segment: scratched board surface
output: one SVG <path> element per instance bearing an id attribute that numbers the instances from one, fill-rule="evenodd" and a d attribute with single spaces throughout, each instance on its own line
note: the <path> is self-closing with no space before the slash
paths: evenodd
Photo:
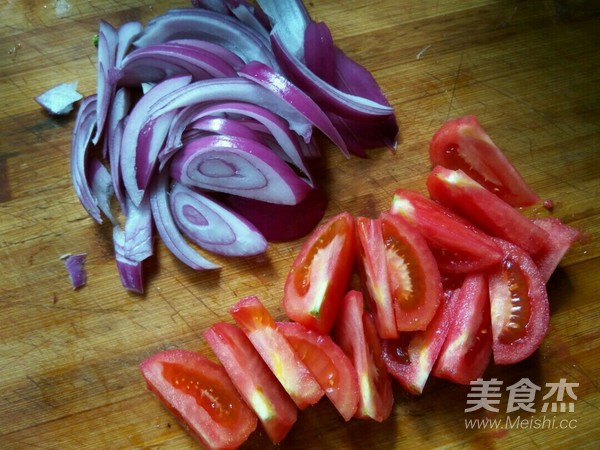
<path id="1" fill-rule="evenodd" d="M 394 385 L 395 404 L 391 417 L 382 424 L 356 419 L 346 424 L 326 400 L 302 412 L 281 449 L 482 447 L 489 448 L 597 448 L 599 440 L 600 324 L 599 282 L 600 192 L 600 19 L 596 2 L 571 0 L 506 1 L 316 0 L 306 3 L 314 19 L 328 23 L 338 47 L 373 72 L 395 110 L 401 130 L 396 154 L 386 149 L 370 150 L 368 159 L 346 158 L 325 139 L 321 140 L 324 155 L 315 168 L 330 199 L 326 218 L 343 210 L 370 217 L 388 208 L 395 188 L 402 187 L 425 192 L 425 178 L 430 168 L 427 153 L 429 138 L 447 118 L 474 113 L 541 198 L 554 201 L 552 213 L 538 205 L 523 211 L 530 217 L 555 216 L 584 232 L 584 239 L 569 252 L 548 285 L 551 308 L 550 329 L 540 349 L 530 359 L 511 367 L 490 366 L 483 380 L 498 379 L 500 399 L 496 413 L 482 408 L 468 412 L 470 388 L 431 378 L 421 396 L 410 396 Z M 0 304 L 0 449 L 44 448 L 191 448 L 193 441 L 145 387 L 137 367 L 142 359 L 165 348 L 185 348 L 211 355 L 201 333 L 216 321 L 231 321 L 227 311 L 239 298 L 256 293 L 278 320 L 284 318 L 280 299 L 285 275 L 303 241 L 273 244 L 263 256 L 228 261 L 220 272 L 197 273 L 178 262 L 160 242 L 146 268 L 146 295 L 127 294 L 121 287 L 113 258 L 110 227 L 92 222 L 74 195 L 69 172 L 70 139 L 74 117 L 54 118 L 45 114 L 32 98 L 58 83 L 78 80 L 80 92 L 88 96 L 96 91 L 96 55 L 92 40 L 101 18 L 116 26 L 131 20 L 145 21 L 171 7 L 189 6 L 185 1 L 104 0 L 4 1 L 0 3 Z M 88 283 L 83 289 L 72 291 L 60 255 L 87 252 Z M 529 408 L 510 412 L 510 387 L 524 378 L 538 388 Z M 270 448 L 264 433 L 255 432 L 246 448 Z M 552 387 L 571 387 L 561 399 Z"/>

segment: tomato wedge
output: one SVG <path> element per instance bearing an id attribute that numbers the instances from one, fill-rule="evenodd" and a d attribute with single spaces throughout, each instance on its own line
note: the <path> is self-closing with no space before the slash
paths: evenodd
<path id="1" fill-rule="evenodd" d="M 536 225 L 543 229 L 549 234 L 549 238 L 544 248 L 532 257 L 541 274 L 546 284 L 564 256 L 574 243 L 581 238 L 581 232 L 578 230 L 562 223 L 559 218 L 549 217 L 532 220 Z"/>
<path id="2" fill-rule="evenodd" d="M 299 323 L 291 322 L 278 322 L 277 325 L 279 330 L 287 339 L 318 382 L 331 402 L 346 421 L 350 420 L 357 411 L 359 394 L 357 373 L 352 363 L 348 357 L 329 335 L 320 333 L 309 329 Z"/>
<path id="3" fill-rule="evenodd" d="M 509 364 L 519 362 L 530 356 L 539 346 L 546 333 L 549 320 L 549 309 L 548 298 L 544 280 L 539 270 L 529 255 L 519 247 L 508 242 L 496 239 L 505 253 L 502 265 L 489 273 L 489 293 L 490 297 L 494 361 L 498 364 Z"/>
<path id="4" fill-rule="evenodd" d="M 147 383 L 148 389 L 153 392 L 190 433 L 206 448 L 238 448 L 257 427 L 257 418 L 240 396 L 228 376 L 224 368 L 195 352 L 184 350 L 167 350 L 154 354 L 140 363 L 140 369 Z"/>
<path id="5" fill-rule="evenodd" d="M 442 296 L 442 302 L 433 318 L 428 325 L 426 330 L 422 331 L 400 333 L 399 338 L 382 340 L 382 354 L 388 371 L 392 377 L 398 381 L 405 390 L 412 394 L 417 395 L 421 394 L 443 345 L 453 317 L 452 295 L 454 291 L 449 290 Z"/>
<path id="6" fill-rule="evenodd" d="M 440 354 L 433 370 L 434 376 L 447 379 L 460 384 L 468 384 L 472 381 L 482 376 L 489 363 L 492 351 L 492 336 L 490 318 L 490 308 L 487 277 L 482 273 L 473 273 L 466 276 L 460 289 L 454 291 L 454 297 L 450 314 L 453 319 Z"/>
<path id="7" fill-rule="evenodd" d="M 339 316 L 334 331 L 334 338 L 353 363 L 358 375 L 359 391 L 359 401 L 355 417 L 363 419 L 372 419 L 379 422 L 384 421 L 391 414 L 393 399 L 391 380 L 382 357 L 380 340 L 372 316 L 364 308 L 364 301 L 362 292 L 351 290 L 345 296 L 340 307 Z"/>
<path id="8" fill-rule="evenodd" d="M 489 236 L 447 208 L 417 192 L 404 189 L 397 189 L 394 195 L 390 212 L 401 216 L 416 226 L 430 246 L 438 264 L 441 272 L 464 273 L 482 270 L 500 262 L 503 255 L 500 249 Z"/>
<path id="9" fill-rule="evenodd" d="M 204 334 L 205 338 L 239 392 L 246 402 L 254 411 L 272 442 L 276 444 L 282 441 L 297 420 L 298 408 L 273 374 L 242 330 L 233 324 L 221 322 L 213 324 Z"/>
<path id="10" fill-rule="evenodd" d="M 247 336 L 255 348 L 289 395 L 299 408 L 303 409 L 318 402 L 324 394 L 319 384 L 279 330 L 272 316 L 256 296 L 249 296 L 237 302 L 230 310 L 231 315 Z"/>
<path id="11" fill-rule="evenodd" d="M 335 321 L 339 303 L 342 299 L 347 289 L 354 264 L 355 243 L 354 234 L 354 219 L 351 214 L 344 212 L 335 216 L 315 230 L 305 242 L 291 267 L 284 286 L 283 305 L 286 315 L 292 320 L 325 334 L 329 333 Z"/>
<path id="12" fill-rule="evenodd" d="M 439 165 L 454 170 L 460 169 L 476 181 L 514 207 L 529 206 L 535 204 L 540 200 L 538 196 L 530 187 L 498 146 L 493 142 L 476 117 L 472 115 L 468 115 L 449 120 L 443 124 L 433 136 L 429 148 L 430 160 L 433 165 Z"/>
<path id="13" fill-rule="evenodd" d="M 427 187 L 431 197 L 445 205 L 458 214 L 463 216 L 490 234 L 515 244 L 532 254 L 542 249 L 548 240 L 548 233 L 536 225 L 517 210 L 494 194 L 485 189 L 478 183 L 460 170 L 451 170 L 437 165 L 431 172 L 427 179 Z"/>

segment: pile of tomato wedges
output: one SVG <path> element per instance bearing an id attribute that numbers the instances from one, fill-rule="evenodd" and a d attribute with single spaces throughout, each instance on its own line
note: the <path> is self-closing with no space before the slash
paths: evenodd
<path id="1" fill-rule="evenodd" d="M 433 167 L 426 180 L 428 195 L 400 188 L 393 194 L 390 208 L 376 217 L 355 217 L 346 211 L 338 214 L 316 229 L 302 246 L 284 284 L 283 307 L 289 320 L 278 323 L 255 295 L 240 300 L 229 310 L 234 323 L 218 322 L 203 333 L 220 364 L 189 350 L 167 350 L 148 357 L 140 367 L 149 387 L 202 445 L 208 448 L 235 448 L 242 444 L 260 424 L 274 444 L 282 441 L 296 421 L 299 411 L 327 397 L 346 421 L 355 418 L 383 421 L 390 415 L 393 406 L 392 383 L 394 379 L 411 394 L 419 395 L 431 375 L 464 384 L 481 377 L 489 363 L 510 364 L 524 360 L 538 348 L 548 328 L 549 310 L 546 283 L 562 258 L 581 234 L 554 217 L 528 219 L 519 208 L 534 205 L 540 201 L 473 115 L 447 121 L 433 136 L 429 150 Z"/>

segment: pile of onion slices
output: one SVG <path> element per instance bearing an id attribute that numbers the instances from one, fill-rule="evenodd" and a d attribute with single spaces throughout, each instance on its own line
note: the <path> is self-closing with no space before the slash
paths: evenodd
<path id="1" fill-rule="evenodd" d="M 128 22 L 116 28 L 102 20 L 98 36 L 97 93 L 85 97 L 79 106 L 72 137 L 71 172 L 75 191 L 85 209 L 98 224 L 106 217 L 113 224 L 113 241 L 118 270 L 125 289 L 143 293 L 142 262 L 152 255 L 155 232 L 179 260 L 196 270 L 216 269 L 220 266 L 208 258 L 205 252 L 228 256 L 250 256 L 265 252 L 269 241 L 290 240 L 306 235 L 317 224 L 325 212 L 326 200 L 309 166 L 310 159 L 321 156 L 313 131 L 318 130 L 347 155 L 366 156 L 365 150 L 385 146 L 395 149 L 398 128 L 393 110 L 370 72 L 336 48 L 327 25 L 313 21 L 301 1 L 258 0 L 255 4 L 241 0 L 193 1 L 190 8 L 174 9 L 152 19 L 146 26 L 138 22 Z M 286 218 L 278 222 L 276 215 Z"/>

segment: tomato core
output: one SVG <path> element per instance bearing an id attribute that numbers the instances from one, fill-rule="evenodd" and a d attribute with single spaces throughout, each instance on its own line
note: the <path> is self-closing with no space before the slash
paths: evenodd
<path id="1" fill-rule="evenodd" d="M 503 262 L 503 275 L 508 287 L 511 299 L 510 316 L 499 336 L 500 341 L 504 343 L 511 343 L 522 337 L 526 334 L 526 326 L 529 321 L 531 313 L 528 292 L 528 287 L 526 279 L 516 263 L 507 258 Z"/>
<path id="2" fill-rule="evenodd" d="M 236 406 L 237 400 L 228 393 L 220 389 L 213 383 L 200 376 L 195 372 L 180 364 L 167 362 L 163 362 L 163 376 L 171 385 L 181 392 L 190 395 L 194 397 L 198 405 L 210 415 L 212 419 L 219 423 L 235 423 L 237 414 Z"/>

